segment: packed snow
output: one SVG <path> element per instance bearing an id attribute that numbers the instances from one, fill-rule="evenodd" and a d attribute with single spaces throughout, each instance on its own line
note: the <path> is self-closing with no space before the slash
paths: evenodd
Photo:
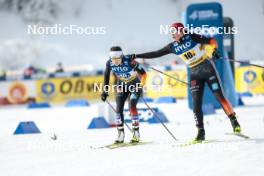
<path id="1" fill-rule="evenodd" d="M 226 132 L 232 132 L 231 125 L 229 121 L 222 110 L 217 110 L 217 114 L 205 116 L 206 139 L 211 140 L 216 140 L 216 142 L 179 147 L 177 145 L 190 141 L 196 134 L 192 112 L 188 109 L 186 100 L 178 100 L 176 104 L 149 104 L 153 107 L 159 107 L 166 115 L 170 121 L 166 124 L 179 141 L 175 141 L 160 124 L 153 125 L 143 122 L 140 126 L 142 141 L 152 141 L 153 143 L 144 145 L 114 149 L 100 148 L 105 145 L 112 143 L 116 136 L 116 128 L 98 129 L 87 129 L 92 117 L 96 116 L 96 108 L 99 104 L 94 104 L 89 107 L 68 108 L 64 107 L 55 107 L 44 109 L 28 109 L 24 107 L 11 107 L 0 110 L 0 167 L 1 175 L 6 175 L 10 176 L 17 175 L 24 176 L 43 175 L 55 176 L 62 175 L 66 176 L 75 175 L 81 176 L 94 175 L 105 175 L 109 176 L 124 175 L 195 175 L 207 176 L 208 175 L 221 175 L 244 176 L 248 175 L 261 176 L 264 172 L 264 105 L 263 96 L 256 96 L 243 99 L 246 105 L 235 108 L 244 133 L 252 138 L 247 140 L 236 136 L 225 135 Z M 41 134 L 19 135 L 12 135 L 20 121 L 27 121 L 32 119 L 42 132 Z M 130 141 L 131 133 L 126 128 L 126 141 Z M 53 140 L 54 135 L 57 135 L 57 140 Z M 139 104 L 140 108 L 145 104 Z"/>

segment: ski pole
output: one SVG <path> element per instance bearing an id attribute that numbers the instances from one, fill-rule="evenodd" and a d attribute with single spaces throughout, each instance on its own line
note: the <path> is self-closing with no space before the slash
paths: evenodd
<path id="1" fill-rule="evenodd" d="M 225 59 L 231 62 L 234 62 L 246 64 L 257 67 L 264 68 L 264 66 L 259 65 L 255 64 L 252 64 L 245 61 L 241 61 L 227 58 L 223 58 L 221 59 Z"/>
<path id="2" fill-rule="evenodd" d="M 106 100 L 106 102 L 115 113 L 117 113 L 117 111 L 116 110 L 108 100 Z M 124 123 L 129 130 L 130 132 L 134 132 L 132 130 L 126 122 L 124 120 Z"/>
<path id="3" fill-rule="evenodd" d="M 177 139 L 173 134 L 168 128 L 161 120 L 157 114 L 155 112 L 147 103 L 143 97 L 140 98 L 142 99 L 144 103 L 151 112 L 153 113 L 154 117 L 156 117 L 158 120 L 163 126 L 175 141 L 177 141 Z"/>
<path id="4" fill-rule="evenodd" d="M 186 82 L 175 77 L 165 73 L 164 72 L 152 67 L 150 67 L 151 69 L 162 74 L 167 76 L 175 80 L 184 84 L 188 85 L 190 84 Z"/>

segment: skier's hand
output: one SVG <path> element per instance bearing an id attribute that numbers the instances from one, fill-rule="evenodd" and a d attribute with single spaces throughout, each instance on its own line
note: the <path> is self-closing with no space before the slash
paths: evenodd
<path id="1" fill-rule="evenodd" d="M 212 54 L 212 57 L 215 59 L 219 59 L 221 56 L 218 50 L 215 48 Z"/>
<path id="2" fill-rule="evenodd" d="M 105 102 L 108 96 L 108 93 L 107 92 L 103 92 L 101 95 L 101 99 L 104 103 Z"/>
<path id="3" fill-rule="evenodd" d="M 132 60 L 136 59 L 136 54 L 131 54 L 130 56 Z"/>

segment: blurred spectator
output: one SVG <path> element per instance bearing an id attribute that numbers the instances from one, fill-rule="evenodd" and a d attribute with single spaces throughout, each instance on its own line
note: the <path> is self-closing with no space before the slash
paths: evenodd
<path id="1" fill-rule="evenodd" d="M 46 74 L 48 72 L 43 68 L 36 68 L 36 73 L 39 74 Z"/>
<path id="2" fill-rule="evenodd" d="M 5 80 L 6 78 L 6 70 L 0 70 L 0 80 Z"/>
<path id="3" fill-rule="evenodd" d="M 29 67 L 24 70 L 24 77 L 26 78 L 30 78 L 34 73 L 35 75 L 37 71 L 35 67 L 31 65 L 29 65 Z"/>
<path id="4" fill-rule="evenodd" d="M 64 71 L 63 66 L 61 62 L 59 62 L 58 64 L 57 62 L 57 66 L 55 72 L 58 73 L 63 73 Z"/>

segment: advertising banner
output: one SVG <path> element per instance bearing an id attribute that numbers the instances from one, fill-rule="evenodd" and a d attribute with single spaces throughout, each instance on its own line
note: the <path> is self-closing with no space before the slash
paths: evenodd
<path id="1" fill-rule="evenodd" d="M 242 67 L 236 68 L 235 74 L 236 84 L 236 88 L 237 92 L 243 93 L 244 92 L 250 92 L 254 94 L 263 94 L 264 92 L 264 69 L 256 67 L 248 66 L 244 67 Z"/>
<path id="2" fill-rule="evenodd" d="M 103 82 L 103 76 L 88 76 L 90 77 L 86 77 L 64 78 L 57 78 L 42 80 L 37 80 L 36 83 L 36 96 L 37 94 L 36 101 L 39 102 L 48 102 L 59 103 L 64 102 L 71 99 L 85 99 L 92 100 L 99 99 L 101 94 L 100 89 Z"/>

